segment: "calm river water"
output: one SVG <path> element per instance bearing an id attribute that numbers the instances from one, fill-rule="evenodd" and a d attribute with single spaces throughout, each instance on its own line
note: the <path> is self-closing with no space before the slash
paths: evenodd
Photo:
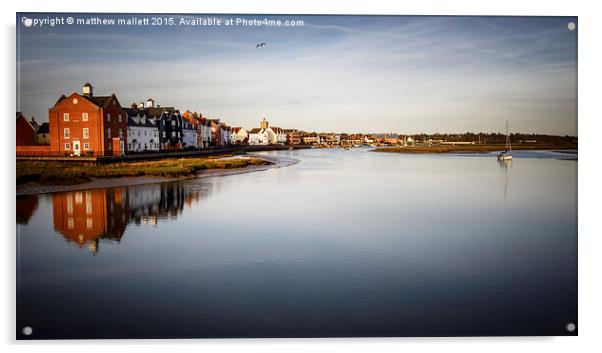
<path id="1" fill-rule="evenodd" d="M 17 198 L 18 274 L 17 326 L 19 338 L 104 338 L 361 336 L 520 335 L 565 335 L 567 323 L 577 323 L 577 155 L 542 152 L 516 152 L 513 162 L 500 164 L 493 155 L 410 155 L 375 153 L 364 150 L 314 150 L 269 152 L 301 160 L 294 166 L 253 173 L 119 188 L 88 190 Z M 21 335 L 21 327 L 33 327 L 32 336 Z"/>

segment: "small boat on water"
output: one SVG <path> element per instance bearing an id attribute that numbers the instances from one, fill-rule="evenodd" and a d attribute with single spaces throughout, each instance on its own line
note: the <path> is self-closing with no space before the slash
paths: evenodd
<path id="1" fill-rule="evenodd" d="M 499 161 L 512 160 L 512 153 L 510 140 L 508 126 L 508 121 L 506 121 L 506 150 L 498 154 L 497 158 Z"/>

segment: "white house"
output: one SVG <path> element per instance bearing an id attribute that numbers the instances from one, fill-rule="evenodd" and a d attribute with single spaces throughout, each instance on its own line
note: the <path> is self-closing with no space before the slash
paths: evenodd
<path id="1" fill-rule="evenodd" d="M 287 140 L 287 135 L 282 128 L 278 127 L 268 127 L 268 129 L 272 130 L 273 134 L 273 144 L 286 144 Z"/>
<path id="2" fill-rule="evenodd" d="M 248 138 L 248 134 L 246 130 L 245 130 L 240 127 L 233 127 L 232 130 L 232 142 L 237 144 L 241 144 L 245 142 Z"/>
<path id="3" fill-rule="evenodd" d="M 158 151 L 160 146 L 159 135 L 159 130 L 154 118 L 148 118 L 144 110 L 142 110 L 131 108 L 124 108 L 126 115 L 127 137 L 128 151 L 131 152 Z"/>
<path id="4" fill-rule="evenodd" d="M 222 123 L 220 126 L 222 137 L 223 146 L 224 145 L 230 145 L 232 144 L 232 140 L 231 127 L 228 126 Z"/>
<path id="5" fill-rule="evenodd" d="M 248 141 L 249 145 L 269 145 L 270 143 L 270 137 L 266 129 L 260 128 L 255 128 L 248 131 Z"/>

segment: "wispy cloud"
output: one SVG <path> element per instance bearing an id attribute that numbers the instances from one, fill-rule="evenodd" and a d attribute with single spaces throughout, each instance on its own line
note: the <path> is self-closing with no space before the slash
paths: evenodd
<path id="1" fill-rule="evenodd" d="M 56 27 L 53 32 L 38 29 L 21 33 L 21 110 L 42 118 L 59 95 L 77 89 L 85 81 L 93 82 L 97 92 L 116 93 L 124 105 L 152 96 L 162 104 L 195 110 L 225 119 L 235 126 L 253 127 L 264 116 L 280 126 L 316 130 L 427 132 L 444 131 L 499 131 L 508 118 L 516 130 L 565 134 L 576 134 L 576 33 L 566 30 L 567 18 L 406 17 L 304 16 L 305 26 L 298 28 L 231 28 L 188 27 L 184 29 L 140 28 L 127 32 L 105 29 Z M 265 48 L 255 48 L 256 42 L 268 42 Z"/>

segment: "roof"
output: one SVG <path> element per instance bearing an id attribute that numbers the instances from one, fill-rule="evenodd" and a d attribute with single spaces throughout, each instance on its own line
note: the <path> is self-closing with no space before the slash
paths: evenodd
<path id="1" fill-rule="evenodd" d="M 23 119 L 35 132 L 35 129 L 30 121 L 28 120 L 27 119 L 24 114 L 21 113 L 23 112 L 17 112 L 16 115 L 16 120 Z"/>
<path id="2" fill-rule="evenodd" d="M 81 96 L 86 99 L 96 105 L 100 107 L 105 107 L 113 96 L 114 95 L 108 96 L 94 96 L 90 97 L 83 95 Z"/>
<path id="3" fill-rule="evenodd" d="M 233 133 L 237 133 L 243 128 L 239 127 L 232 127 L 232 131 Z"/>
<path id="4" fill-rule="evenodd" d="M 140 111 L 138 109 L 130 108 L 123 108 L 124 111 L 128 117 L 140 115 Z"/>
<path id="5" fill-rule="evenodd" d="M 38 130 L 38 133 L 49 133 L 49 123 L 47 122 L 45 122 L 41 124 Z"/>
<path id="6" fill-rule="evenodd" d="M 249 134 L 255 134 L 259 133 L 264 129 L 258 128 L 254 128 L 250 130 L 249 129 Z"/>

